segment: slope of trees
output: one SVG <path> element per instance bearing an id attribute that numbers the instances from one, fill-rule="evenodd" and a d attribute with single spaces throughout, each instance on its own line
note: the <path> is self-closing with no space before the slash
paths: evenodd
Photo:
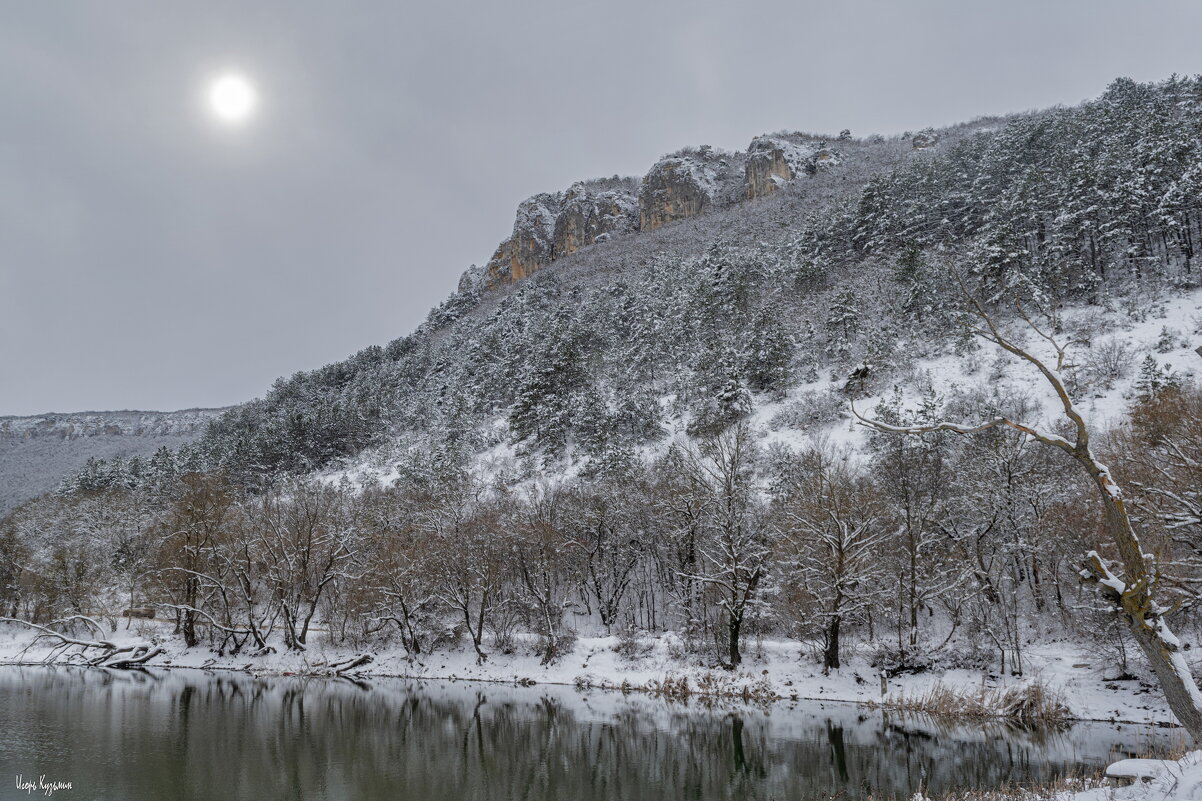
<path id="1" fill-rule="evenodd" d="M 0 524 L 0 612 L 37 623 L 147 604 L 173 620 L 185 640 L 231 654 L 308 648 L 315 629 L 337 644 L 397 644 L 416 657 L 459 642 L 485 661 L 493 651 L 530 648 L 551 662 L 570 650 L 576 632 L 676 631 L 699 660 L 736 666 L 763 636 L 794 638 L 831 670 L 854 648 L 889 670 L 917 670 L 941 663 L 1024 671 L 1024 650 L 1040 634 L 1097 631 L 1106 605 L 1080 583 L 1079 555 L 1089 549 L 1115 555 L 1085 480 L 1068 458 L 1000 427 L 968 439 L 937 431 L 911 438 L 880 433 L 867 457 L 820 444 L 801 451 L 759 445 L 753 429 L 741 422 L 706 438 L 670 447 L 657 459 L 596 475 L 511 489 L 434 454 L 389 487 L 365 491 L 298 479 L 262 492 L 239 487 L 221 475 L 187 472 L 167 476 L 158 488 L 104 489 L 49 496 L 26 505 Z M 1179 607 L 1177 627 L 1198 633 L 1198 573 L 1197 432 L 1202 391 L 1178 387 L 1142 401 L 1108 448 L 1114 474 L 1134 489 L 1131 512 L 1166 567 L 1161 596 Z M 873 413 L 900 426 L 922 426 L 942 417 L 987 419 L 999 410 L 1030 410 L 1030 399 L 979 390 L 936 399 L 910 413 L 886 399 Z"/>
<path id="2" fill-rule="evenodd" d="M 634 448 L 661 438 L 665 421 L 682 419 L 698 434 L 710 433 L 745 415 L 756 397 L 769 398 L 816 376 L 833 374 L 863 390 L 884 385 L 906 357 L 946 347 L 956 328 L 942 261 L 950 256 L 970 268 L 987 292 L 1022 286 L 1051 303 L 1098 302 L 1196 283 L 1195 248 L 1202 204 L 1202 80 L 1174 78 L 1155 85 L 1118 79 L 1095 102 L 1009 118 L 898 161 L 898 142 L 851 143 L 842 171 L 804 179 L 779 195 L 584 250 L 506 290 L 486 293 L 470 285 L 448 298 L 417 331 L 384 347 L 369 347 L 340 363 L 278 381 L 265 398 L 234 408 L 212 424 L 200 442 L 180 449 L 178 458 L 190 467 L 223 471 L 240 484 L 264 483 L 280 475 L 302 475 L 402 439 L 469 455 L 506 441 L 551 462 L 566 458 L 601 466 L 625 459 Z"/>

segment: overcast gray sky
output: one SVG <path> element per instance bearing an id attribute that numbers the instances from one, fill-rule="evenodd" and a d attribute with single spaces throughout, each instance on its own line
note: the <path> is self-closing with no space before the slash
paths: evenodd
<path id="1" fill-rule="evenodd" d="M 784 129 L 889 133 L 1090 98 L 1119 75 L 1145 80 L 1202 72 L 1202 3 L 1027 0 L 648 2 L 433 2 L 290 0 L 171 2 L 164 0 L 8 1 L 0 6 L 0 414 L 123 408 L 161 409 L 232 404 L 264 393 L 277 376 L 315 367 L 409 332 L 452 289 L 465 266 L 485 261 L 510 228 L 515 205 L 533 192 L 563 188 L 578 178 L 643 173 L 663 153 L 691 143 L 742 149 L 756 133 Z M 253 121 L 235 129 L 216 124 L 200 102 L 207 80 L 232 67 L 256 83 L 261 105 Z"/>

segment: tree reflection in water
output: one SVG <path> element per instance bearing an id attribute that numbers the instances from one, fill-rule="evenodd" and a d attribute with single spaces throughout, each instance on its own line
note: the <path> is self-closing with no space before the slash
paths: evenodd
<path id="1" fill-rule="evenodd" d="M 6 668 L 0 671 L 0 753 L 10 773 L 44 774 L 73 782 L 81 798 L 120 799 L 302 798 L 307 799 L 579 799 L 699 798 L 710 799 L 826 798 L 838 792 L 849 797 L 906 798 L 921 787 L 931 791 L 1043 780 L 1086 765 L 1101 765 L 1114 754 L 1170 745 L 1173 737 L 1162 730 L 1083 723 L 1061 732 L 1022 732 L 1001 727 L 943 725 L 920 718 L 902 718 L 843 704 L 716 708 L 566 688 L 380 680 L 369 683 L 193 671 L 113 672 L 67 668 Z"/>

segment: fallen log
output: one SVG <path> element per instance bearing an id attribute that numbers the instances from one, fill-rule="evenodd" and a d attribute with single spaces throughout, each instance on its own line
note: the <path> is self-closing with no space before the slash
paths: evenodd
<path id="1" fill-rule="evenodd" d="M 369 664 L 375 660 L 368 654 L 359 654 L 361 655 L 341 660 L 337 660 L 326 663 L 318 663 L 310 673 L 311 675 L 342 676 L 357 668 Z"/>
<path id="2" fill-rule="evenodd" d="M 165 653 L 165 649 L 160 646 L 139 645 L 131 648 L 123 648 L 104 657 L 99 661 L 93 660 L 92 666 L 119 669 L 131 669 L 144 667 L 147 662 L 155 657 Z M 129 656 L 120 656 L 127 653 Z"/>
<path id="3" fill-rule="evenodd" d="M 42 640 L 48 639 L 56 641 L 50 652 L 42 661 L 47 664 L 63 661 L 76 664 L 82 663 L 89 666 L 122 669 L 141 668 L 151 659 L 166 652 L 161 646 L 146 643 L 123 646 L 119 646 L 107 640 L 83 640 L 49 628 L 53 625 L 69 625 L 75 623 L 86 623 L 98 630 L 103 630 L 94 620 L 81 616 L 54 621 L 48 627 L 16 618 L 0 617 L 0 623 L 11 623 L 34 629 L 37 633 L 22 652 L 26 652 Z M 99 652 L 93 655 L 90 651 Z"/>

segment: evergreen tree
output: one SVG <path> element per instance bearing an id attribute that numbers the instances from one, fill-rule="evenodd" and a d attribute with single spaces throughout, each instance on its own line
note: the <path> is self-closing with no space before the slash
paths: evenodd
<path id="1" fill-rule="evenodd" d="M 1142 402 L 1147 402 L 1153 400 L 1166 391 L 1180 388 L 1180 377 L 1171 369 L 1171 365 L 1161 366 L 1157 360 L 1151 354 L 1147 354 L 1141 364 L 1140 370 L 1134 385 L 1138 399 Z"/>
<path id="2" fill-rule="evenodd" d="M 755 318 L 744 361 L 748 386 L 755 391 L 768 392 L 779 392 L 784 390 L 791 378 L 791 368 L 795 347 L 794 340 L 781 321 L 778 308 L 766 307 Z"/>

